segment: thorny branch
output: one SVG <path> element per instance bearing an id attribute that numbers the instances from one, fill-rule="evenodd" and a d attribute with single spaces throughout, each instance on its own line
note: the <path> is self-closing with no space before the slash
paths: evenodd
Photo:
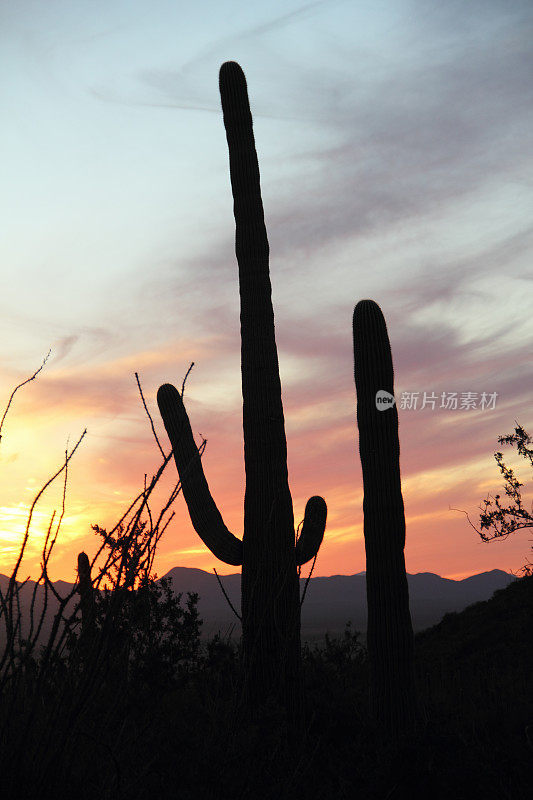
<path id="1" fill-rule="evenodd" d="M 34 380 L 44 367 L 48 360 L 51 353 L 51 348 L 45 357 L 42 362 L 39 368 L 28 378 L 15 387 L 11 394 L 3 415 L 0 421 L 0 442 L 3 435 L 1 435 L 3 425 L 6 417 L 15 395 L 17 391 L 25 385 Z"/>

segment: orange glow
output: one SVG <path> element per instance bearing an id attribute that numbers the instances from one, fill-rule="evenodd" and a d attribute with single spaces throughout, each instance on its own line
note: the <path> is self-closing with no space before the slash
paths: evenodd
<path id="1" fill-rule="evenodd" d="M 88 417 L 88 435 L 71 462 L 68 476 L 66 510 L 49 572 L 52 580 L 74 581 L 77 553 L 84 549 L 91 557 L 100 543 L 90 524 L 112 527 L 142 487 L 145 472 L 149 479 L 160 464 L 159 454 L 139 399 L 134 401 L 136 386 L 127 387 L 130 414 L 117 420 L 109 408 L 81 406 Z M 407 524 L 406 564 L 409 573 L 432 572 L 455 579 L 495 568 L 517 571 L 526 560 L 530 544 L 522 533 L 491 544 L 483 543 L 462 514 L 448 508 L 467 509 L 473 522 L 478 523 L 477 505 L 489 489 L 498 490 L 499 477 L 490 453 L 485 457 L 453 468 L 440 467 L 402 474 Z M 41 380 L 40 389 L 26 395 L 9 420 L 2 443 L 1 457 L 4 479 L 0 521 L 1 573 L 11 573 L 26 526 L 30 504 L 43 483 L 61 466 L 64 456 L 58 443 L 70 429 L 70 450 L 80 432 L 80 403 L 67 402 L 53 414 L 50 406 L 40 404 L 50 393 L 50 381 Z M 321 460 L 311 449 L 290 461 L 296 525 L 301 520 L 307 496 L 320 492 L 328 502 L 328 527 L 313 575 L 351 574 L 365 570 L 361 475 L 355 435 L 340 448 L 333 425 L 324 438 L 333 437 L 336 459 L 320 467 Z M 204 466 L 210 486 L 228 527 L 237 535 L 242 536 L 243 468 L 239 414 L 214 416 L 197 402 L 189 401 L 194 430 L 209 433 Z M 154 568 L 159 577 L 177 565 L 228 574 L 239 570 L 217 562 L 193 531 L 182 496 L 175 502 L 175 517 L 161 541 Z M 38 575 L 43 541 L 55 509 L 55 525 L 62 507 L 62 475 L 47 491 L 33 513 L 30 535 L 19 578 Z M 177 479 L 173 462 L 161 482 L 158 503 Z M 146 396 L 164 448 L 169 446 L 154 408 L 153 396 Z M 110 367 L 100 370 L 95 381 L 112 372 Z M 151 357 L 141 358 L 146 366 Z M 308 565 L 301 572 L 307 575 Z"/>

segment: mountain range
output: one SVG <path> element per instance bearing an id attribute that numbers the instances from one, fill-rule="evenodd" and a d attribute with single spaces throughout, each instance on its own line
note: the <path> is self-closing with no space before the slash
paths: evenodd
<path id="1" fill-rule="evenodd" d="M 347 622 L 351 620 L 353 630 L 365 632 L 367 612 L 366 595 L 366 577 L 364 572 L 352 575 L 337 575 L 326 577 L 311 577 L 302 607 L 302 639 L 309 641 L 323 638 L 325 633 L 337 634 L 342 633 Z M 414 631 L 422 630 L 439 622 L 446 613 L 461 611 L 472 603 L 489 599 L 496 590 L 504 588 L 515 579 L 514 575 L 498 570 L 492 570 L 457 581 L 444 578 L 432 573 L 419 573 L 407 576 L 412 620 Z M 174 591 L 196 591 L 200 597 L 198 605 L 200 615 L 204 620 L 204 634 L 210 636 L 218 631 L 226 632 L 235 625 L 235 632 L 240 632 L 240 624 L 224 597 L 215 575 L 198 569 L 176 567 L 165 575 L 171 577 Z M 236 611 L 240 613 L 240 573 L 219 577 Z M 300 584 L 301 595 L 306 581 L 301 577 Z"/>
<path id="2" fill-rule="evenodd" d="M 363 641 L 366 627 L 366 576 L 364 572 L 352 575 L 337 575 L 326 577 L 310 577 L 302 609 L 302 640 L 310 642 L 322 639 L 327 631 L 335 636 L 343 632 L 348 621 L 352 622 L 352 630 L 361 631 Z M 499 570 L 493 570 L 456 581 L 431 573 L 419 573 L 407 576 L 412 620 L 415 632 L 437 624 L 446 613 L 461 611 L 472 603 L 489 599 L 496 590 L 505 588 L 515 579 L 515 575 Z M 209 638 L 218 632 L 235 636 L 240 635 L 240 622 L 224 597 L 215 575 L 196 568 L 175 567 L 164 576 L 172 578 L 172 586 L 175 593 L 197 592 L 199 596 L 198 609 L 203 622 L 202 635 Z M 224 589 L 235 609 L 240 613 L 240 573 L 220 577 Z M 20 602 L 23 635 L 27 633 L 29 609 L 35 582 L 27 581 L 20 591 Z M 40 640 L 48 635 L 53 615 L 57 609 L 57 600 L 48 594 L 47 615 Z M 44 589 L 39 585 L 35 600 L 35 614 L 38 618 L 44 602 Z M 58 580 L 53 586 L 62 597 L 70 592 L 74 585 Z M 9 579 L 6 575 L 0 575 L 0 590 L 5 593 Z M 5 628 L 0 617 L 0 646 L 5 640 Z M 301 594 L 307 579 L 302 578 L 300 582 Z"/>

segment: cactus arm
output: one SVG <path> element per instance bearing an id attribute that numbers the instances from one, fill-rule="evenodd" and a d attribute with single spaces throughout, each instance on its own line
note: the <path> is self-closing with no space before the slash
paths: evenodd
<path id="1" fill-rule="evenodd" d="M 321 545 L 325 530 L 327 514 L 327 506 L 323 498 L 319 496 L 313 496 L 307 501 L 301 533 L 296 544 L 296 562 L 297 566 L 301 566 L 316 556 Z"/>
<path id="2" fill-rule="evenodd" d="M 162 418 L 173 449 L 174 457 L 181 483 L 182 492 L 186 502 L 193 527 L 204 543 L 218 559 L 228 564 L 238 566 L 242 564 L 242 541 L 233 535 L 225 525 L 210 492 L 204 473 L 200 457 L 193 436 L 188 416 L 180 394 L 176 388 L 169 384 L 164 384 L 158 389 L 157 400 Z"/>

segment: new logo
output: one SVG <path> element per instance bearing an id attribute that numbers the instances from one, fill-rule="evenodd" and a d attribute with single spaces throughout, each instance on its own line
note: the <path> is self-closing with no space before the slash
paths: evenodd
<path id="1" fill-rule="evenodd" d="M 395 403 L 395 399 L 393 395 L 384 390 L 378 390 L 376 394 L 375 402 L 377 410 L 384 411 L 393 407 Z"/>

